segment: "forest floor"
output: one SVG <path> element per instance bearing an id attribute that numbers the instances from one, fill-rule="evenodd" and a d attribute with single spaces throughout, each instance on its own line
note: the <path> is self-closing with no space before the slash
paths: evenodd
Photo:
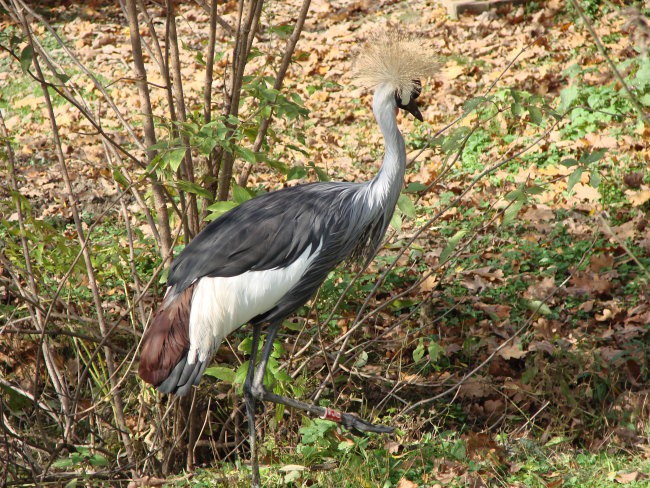
<path id="1" fill-rule="evenodd" d="M 371 266 L 354 282 L 357 268 L 345 266 L 327 279 L 312 310 L 304 309 L 295 329 L 281 337 L 286 372 L 301 368 L 298 378 L 276 377 L 279 387 L 305 397 L 322 389 L 318 399 L 398 427 L 396 435 L 356 437 L 324 421 L 267 408 L 262 453 L 263 477 L 267 486 L 394 486 L 402 488 L 446 486 L 563 487 L 646 486 L 650 477 L 650 187 L 650 57 L 649 12 L 606 2 L 580 1 L 606 56 L 574 10 L 559 0 L 508 5 L 453 21 L 436 1 L 314 1 L 283 90 L 300 96 L 310 114 L 293 127 L 278 120 L 271 158 L 284 161 L 287 171 L 261 166 L 247 181 L 254 192 L 325 178 L 359 182 L 375 175 L 383 144 L 371 114 L 369 92 L 354 85 L 353 60 L 361 41 L 395 23 L 421 36 L 440 62 L 439 74 L 426 81 L 419 101 L 425 123 L 400 118 L 410 160 L 404 193 L 386 245 Z M 17 154 L 20 193 L 29 200 L 35 220 L 70 223 L 70 219 L 38 88 L 23 76 L 18 65 L 0 51 L 0 106 Z M 43 7 L 42 13 L 70 43 L 78 57 L 106 80 L 122 111 L 136 119 L 139 101 L 132 77 L 128 31 L 120 10 L 96 1 L 68 7 Z M 61 103 L 56 108 L 78 198 L 89 219 L 105 210 L 117 190 L 99 138 L 78 113 Z M 193 4 L 180 6 L 183 69 L 190 109 L 200 111 L 203 85 L 199 52 L 205 42 L 206 13 Z M 195 472 L 168 477 L 170 486 L 246 485 L 242 462 L 214 464 L 215 453 L 198 452 Z M 34 342 L 0 339 L 2 375 L 24 385 L 28 372 L 21 363 L 34 355 Z M 269 33 L 293 21 L 300 1 L 270 2 L 263 18 Z M 4 192 L 0 236 L 7 239 L 16 217 L 10 208 L 9 192 Z M 395 263 L 359 321 L 354 320 L 378 276 Z M 327 318 L 344 288 L 352 283 L 343 303 L 316 334 L 315 326 Z M 276 50 L 284 40 L 262 33 L 261 50 Z M 153 95 L 154 111 L 163 114 L 167 96 L 162 89 Z M 328 378 L 331 357 L 343 352 L 342 370 Z M 225 3 L 222 18 L 233 24 L 236 2 Z M 120 309 L 120 284 L 110 290 L 111 308 Z M 220 374 L 237 369 L 223 352 Z M 113 235 L 110 222 L 100 228 L 99 242 Z M 250 69 L 266 70 L 264 51 Z M 145 237 L 152 235 L 144 221 L 133 221 Z M 160 83 L 151 65 L 151 84 Z M 351 342 L 337 340 L 350 331 Z M 301 132 L 303 144 L 292 138 Z"/>

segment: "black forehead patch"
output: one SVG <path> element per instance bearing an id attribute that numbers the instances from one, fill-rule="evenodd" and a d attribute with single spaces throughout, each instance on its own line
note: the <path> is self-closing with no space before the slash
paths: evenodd
<path id="1" fill-rule="evenodd" d="M 422 91 L 422 85 L 420 80 L 414 79 L 416 80 L 412 80 L 414 86 L 411 92 L 409 99 L 409 103 L 413 101 L 418 98 Z M 403 108 L 407 106 L 403 104 L 398 92 L 395 92 L 395 97 L 398 107 Z"/>

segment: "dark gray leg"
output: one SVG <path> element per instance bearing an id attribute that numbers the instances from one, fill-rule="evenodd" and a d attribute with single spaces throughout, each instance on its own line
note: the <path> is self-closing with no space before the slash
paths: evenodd
<path id="1" fill-rule="evenodd" d="M 343 424 L 346 428 L 363 432 L 388 433 L 393 432 L 395 428 L 391 427 L 373 424 L 350 414 L 341 412 L 328 408 L 318 406 L 286 397 L 267 391 L 264 385 L 264 376 L 267 364 L 273 349 L 273 342 L 281 323 L 272 323 L 269 328 L 259 365 L 257 366 L 252 384 L 251 391 L 252 395 L 257 399 L 261 401 L 268 401 L 281 404 L 293 408 L 307 411 L 321 418 L 334 421 Z"/>
<path id="2" fill-rule="evenodd" d="M 253 335 L 252 339 L 251 352 L 247 374 L 244 384 L 244 397 L 249 427 L 249 438 L 251 454 L 251 465 L 252 475 L 251 488 L 260 488 L 260 479 L 256 437 L 255 409 L 256 405 L 256 397 L 253 392 L 253 388 L 255 372 L 255 366 L 261 331 L 261 325 L 255 324 L 253 327 Z"/>

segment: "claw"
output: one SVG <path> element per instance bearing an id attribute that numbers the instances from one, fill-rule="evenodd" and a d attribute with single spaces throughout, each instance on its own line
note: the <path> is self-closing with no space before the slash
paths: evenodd
<path id="1" fill-rule="evenodd" d="M 352 431 L 362 432 L 385 433 L 391 433 L 395 430 L 394 427 L 385 426 L 371 423 L 353 415 L 345 413 L 341 414 L 341 423 L 347 428 Z"/>

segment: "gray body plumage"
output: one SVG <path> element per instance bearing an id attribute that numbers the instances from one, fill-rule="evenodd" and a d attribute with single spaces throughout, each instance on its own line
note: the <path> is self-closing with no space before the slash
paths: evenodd
<path id="1" fill-rule="evenodd" d="M 298 282 L 271 307 L 251 319 L 252 324 L 278 321 L 290 315 L 313 295 L 332 269 L 348 258 L 369 261 L 377 251 L 393 213 L 401 190 L 405 164 L 405 151 L 403 138 L 397 127 L 395 115 L 396 100 L 392 89 L 379 87 L 375 94 L 373 105 L 375 115 L 384 135 L 386 151 L 381 169 L 372 180 L 361 183 L 339 182 L 324 182 L 301 185 L 262 195 L 245 202 L 212 222 L 191 242 L 173 262 L 168 279 L 169 290 L 165 300 L 166 304 L 172 303 L 192 285 L 203 278 L 234 277 L 250 271 L 281 269 L 310 249 L 316 254 Z M 182 395 L 188 392 L 192 385 L 197 384 L 210 358 L 191 361 L 183 354 L 165 379 L 156 387 L 162 392 Z"/>
<path id="2" fill-rule="evenodd" d="M 253 322 L 268 322 L 287 316 L 309 299 L 332 269 L 342 261 L 350 257 L 368 258 L 373 256 L 389 222 L 397 199 L 388 213 L 383 208 L 373 208 L 361 198 L 368 189 L 369 184 L 327 182 L 298 186 L 263 195 L 243 203 L 232 211 L 209 224 L 204 231 L 187 246 L 172 266 L 168 282 L 175 296 L 201 277 L 226 277 L 238 275 L 248 271 L 258 271 L 282 267 L 304 253 L 308 248 L 315 249 L 320 246 L 319 253 L 302 278 L 272 309 L 254 318 Z"/>

